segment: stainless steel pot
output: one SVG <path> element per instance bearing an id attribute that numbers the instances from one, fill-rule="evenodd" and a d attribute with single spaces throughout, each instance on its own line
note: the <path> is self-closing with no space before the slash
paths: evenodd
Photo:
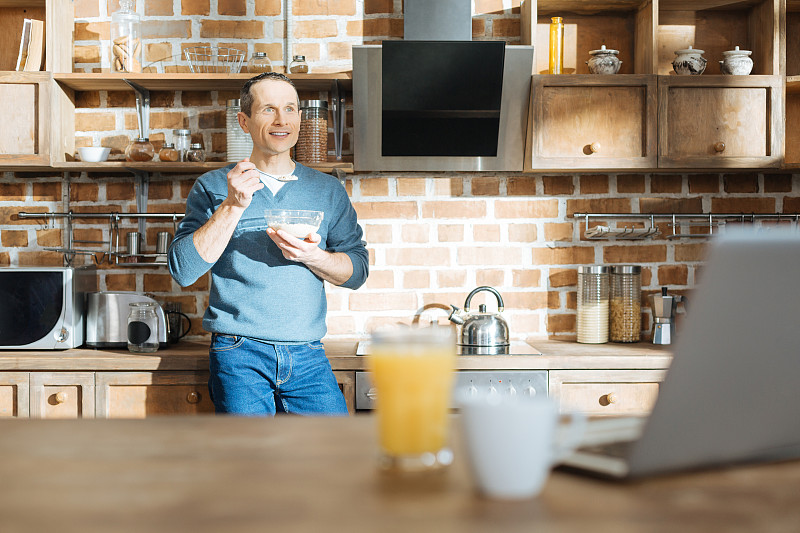
<path id="1" fill-rule="evenodd" d="M 509 331 L 508 326 L 501 314 L 504 309 L 504 304 L 501 296 L 495 288 L 483 286 L 475 289 L 467 296 L 463 310 L 451 305 L 452 311 L 448 318 L 452 322 L 462 326 L 459 344 L 461 348 L 461 355 L 500 355 L 509 353 Z M 498 312 L 488 312 L 485 304 L 481 304 L 477 312 L 470 311 L 470 303 L 473 296 L 481 291 L 489 291 L 495 295 L 498 302 Z"/>

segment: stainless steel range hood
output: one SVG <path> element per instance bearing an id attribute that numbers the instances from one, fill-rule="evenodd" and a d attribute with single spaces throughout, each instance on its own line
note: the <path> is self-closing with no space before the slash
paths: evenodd
<path id="1" fill-rule="evenodd" d="M 478 59 L 463 66 L 454 89 L 453 79 L 431 80 L 437 64 L 443 67 L 458 58 L 445 55 L 429 54 L 405 65 L 408 77 L 384 76 L 384 50 L 378 45 L 353 47 L 354 150 L 355 170 L 365 171 L 522 171 L 530 93 L 533 46 L 505 46 L 501 70 L 496 64 L 482 64 Z M 499 88 L 499 107 L 492 99 L 491 90 L 478 90 L 482 76 L 502 76 L 501 80 L 493 80 Z M 386 95 L 403 95 L 404 91 L 418 93 L 392 109 L 387 109 L 384 104 L 390 105 Z M 496 138 L 496 148 L 486 151 L 486 139 L 476 143 L 474 138 L 488 133 Z M 458 90 L 459 109 L 448 109 L 451 90 Z M 384 87 L 386 79 L 403 82 L 404 86 Z M 430 46 L 442 45 L 441 51 L 456 43 L 430 42 Z M 421 136 L 418 143 L 402 141 L 409 136 Z M 391 44 L 420 45 L 424 43 L 399 41 Z M 462 45 L 479 45 L 488 43 L 466 41 Z M 434 61 L 427 68 L 419 62 Z M 488 131 L 481 131 L 480 124 L 484 124 Z M 472 97 L 474 102 L 462 102 Z M 488 74 L 494 69 L 497 74 Z"/>

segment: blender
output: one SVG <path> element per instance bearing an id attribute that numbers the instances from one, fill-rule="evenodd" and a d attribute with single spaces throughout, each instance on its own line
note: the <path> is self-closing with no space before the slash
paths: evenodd
<path id="1" fill-rule="evenodd" d="M 667 287 L 662 287 L 660 295 L 655 294 L 649 296 L 653 317 L 653 325 L 651 335 L 651 340 L 653 344 L 666 345 L 673 343 L 675 339 L 675 316 L 678 303 L 682 303 L 686 306 L 687 300 L 685 296 L 667 294 Z"/>

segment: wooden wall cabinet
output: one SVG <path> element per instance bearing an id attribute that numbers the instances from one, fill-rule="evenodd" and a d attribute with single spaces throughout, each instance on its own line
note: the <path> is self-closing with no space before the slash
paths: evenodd
<path id="1" fill-rule="evenodd" d="M 649 168 L 654 168 L 657 163 L 657 94 L 656 75 L 620 75 L 577 75 L 573 76 L 532 76 L 532 115 L 529 124 L 528 154 L 526 158 L 526 170 L 543 169 Z"/>
<path id="2" fill-rule="evenodd" d="M 783 161 L 783 84 L 780 76 L 670 76 L 659 80 L 659 151 L 658 166 L 664 168 L 683 168 L 780 167 Z"/>
<path id="3" fill-rule="evenodd" d="M 640 416 L 648 414 L 652 409 L 659 391 L 659 384 L 665 377 L 667 371 L 657 370 L 550 370 L 549 375 L 549 395 L 557 401 L 562 412 L 580 411 L 589 416 Z"/>
<path id="4" fill-rule="evenodd" d="M 29 418 L 29 413 L 30 392 L 29 381 L 29 372 L 0 372 L 0 418 L 16 417 L 17 418 Z"/>
<path id="5" fill-rule="evenodd" d="M 31 372 L 30 377 L 30 418 L 62 419 L 67 418 L 95 418 L 95 385 L 93 372 Z"/>

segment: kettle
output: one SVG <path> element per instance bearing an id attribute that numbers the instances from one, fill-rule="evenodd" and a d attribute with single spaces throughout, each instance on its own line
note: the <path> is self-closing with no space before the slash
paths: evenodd
<path id="1" fill-rule="evenodd" d="M 462 326 L 459 344 L 461 351 L 461 355 L 494 355 L 509 354 L 509 331 L 507 323 L 500 314 L 504 308 L 502 297 L 496 289 L 486 286 L 481 286 L 470 292 L 466 299 L 463 310 L 451 305 L 452 311 L 448 317 L 451 322 Z M 498 303 L 498 313 L 487 312 L 486 305 L 481 303 L 477 312 L 470 311 L 470 303 L 473 296 L 482 291 L 489 291 L 496 296 Z"/>

